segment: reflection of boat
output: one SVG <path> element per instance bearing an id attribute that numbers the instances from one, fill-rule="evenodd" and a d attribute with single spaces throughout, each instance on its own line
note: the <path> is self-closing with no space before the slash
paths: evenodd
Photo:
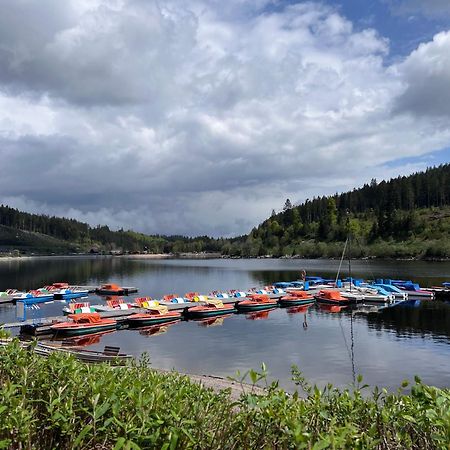
<path id="1" fill-rule="evenodd" d="M 246 314 L 246 319 L 251 320 L 264 320 L 268 319 L 270 312 L 274 310 L 275 308 L 274 306 L 273 308 L 260 311 L 255 311 L 247 313 Z"/>
<path id="2" fill-rule="evenodd" d="M 201 306 L 189 307 L 186 313 L 187 317 L 192 318 L 202 318 L 220 315 L 228 314 L 236 311 L 233 304 L 223 304 L 223 302 L 217 299 L 208 299 L 205 305 Z"/>
<path id="3" fill-rule="evenodd" d="M 64 339 L 61 343 L 63 345 L 83 347 L 92 345 L 97 344 L 100 342 L 102 336 L 106 334 L 112 333 L 116 330 L 108 330 L 99 333 L 91 334 L 85 336 L 68 338 Z"/>
<path id="4" fill-rule="evenodd" d="M 315 300 L 313 296 L 304 291 L 295 291 L 297 292 L 292 292 L 288 295 L 282 297 L 277 301 L 281 306 L 304 305 L 308 305 L 314 304 Z"/>
<path id="5" fill-rule="evenodd" d="M 197 320 L 199 326 L 207 327 L 218 326 L 224 325 L 223 324 L 224 319 L 232 316 L 232 314 L 227 314 L 217 317 L 211 317 L 204 319 Z"/>
<path id="6" fill-rule="evenodd" d="M 336 313 L 341 312 L 341 310 L 346 308 L 348 306 L 344 305 L 340 305 L 324 304 L 319 304 L 319 308 L 323 311 L 329 312 L 332 313 Z"/>
<path id="7" fill-rule="evenodd" d="M 51 331 L 52 331 L 58 335 L 72 336 L 97 333 L 107 330 L 116 329 L 117 325 L 116 320 L 110 319 L 102 319 L 99 313 L 83 313 L 79 314 L 72 314 L 68 316 L 71 321 L 58 323 L 50 326 Z"/>
<path id="8" fill-rule="evenodd" d="M 239 302 L 236 306 L 239 311 L 258 311 L 262 310 L 271 309 L 277 306 L 277 302 L 274 298 L 272 301 L 268 295 L 250 294 L 248 299 Z"/>
<path id="9" fill-rule="evenodd" d="M 312 305 L 312 303 L 310 304 L 303 305 L 297 306 L 292 306 L 286 309 L 286 312 L 289 314 L 306 313 L 308 310 Z"/>
<path id="10" fill-rule="evenodd" d="M 163 323 L 165 324 L 154 325 L 146 327 L 139 328 L 138 330 L 140 335 L 145 336 L 153 336 L 157 335 L 162 334 L 168 331 L 169 327 L 174 324 L 179 322 L 178 320 L 174 320 L 174 321 Z"/>
<path id="11" fill-rule="evenodd" d="M 169 311 L 167 307 L 162 305 L 158 305 L 152 307 L 148 312 L 144 313 L 132 314 L 126 319 L 129 326 L 132 327 L 139 327 L 152 325 L 159 324 L 176 320 L 181 320 L 181 313 L 176 311 Z"/>
<path id="12" fill-rule="evenodd" d="M 314 296 L 318 303 L 324 304 L 337 305 L 347 305 L 351 303 L 351 300 L 342 296 L 338 290 L 322 290 Z"/>

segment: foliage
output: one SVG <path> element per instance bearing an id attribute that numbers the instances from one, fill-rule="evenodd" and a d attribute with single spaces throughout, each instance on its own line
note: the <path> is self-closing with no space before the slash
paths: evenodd
<path id="1" fill-rule="evenodd" d="M 160 253 L 172 253 L 217 252 L 234 257 L 280 256 L 325 257 L 338 256 L 341 251 L 334 243 L 342 243 L 350 232 L 357 245 L 352 248 L 359 256 L 450 258 L 450 163 L 415 174 L 377 183 L 374 179 L 363 187 L 349 192 L 315 198 L 294 207 L 288 198 L 281 213 L 277 214 L 273 210 L 271 216 L 247 235 L 229 239 L 202 236 L 198 237 L 147 235 L 129 230 L 111 231 L 107 225 L 92 227 L 77 220 L 25 213 L 6 206 L 0 206 L 0 246 L 28 250 L 33 248 L 31 237 L 36 240 L 39 233 L 39 241 L 33 246 L 45 250 L 65 252 L 93 248 L 104 251 L 118 251 Z M 58 241 L 48 241 L 49 237 Z"/>
<path id="2" fill-rule="evenodd" d="M 216 393 L 190 381 L 187 377 L 175 373 L 165 374 L 149 369 L 146 360 L 126 368 L 113 368 L 107 365 L 88 366 L 66 355 L 51 355 L 47 360 L 20 348 L 17 342 L 0 349 L 0 448 L 22 449 L 71 448 L 89 449 L 94 448 L 136 449 L 143 448 L 182 449 L 189 448 L 248 449 L 252 448 L 305 449 L 446 449 L 450 440 L 450 391 L 427 386 L 417 379 L 409 395 L 393 394 L 375 388 L 370 395 L 359 379 L 355 388 L 342 391 L 329 386 L 322 390 L 308 384 L 297 369 L 293 370 L 294 379 L 305 394 L 289 395 L 275 383 L 268 385 L 266 393 L 250 388 L 234 403 L 227 392 Z M 265 367 L 261 372 L 249 371 L 239 381 L 267 382 Z"/>

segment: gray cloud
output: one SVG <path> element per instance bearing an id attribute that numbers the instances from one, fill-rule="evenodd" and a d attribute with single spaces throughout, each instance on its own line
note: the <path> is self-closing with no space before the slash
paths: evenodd
<path id="1" fill-rule="evenodd" d="M 284 6 L 268 1 L 253 3 L 232 0 L 223 9 L 217 1 L 156 2 L 133 0 L 70 2 L 42 1 L 37 9 L 32 1 L 0 2 L 4 13 L 0 18 L 0 158 L 3 170 L 0 179 L 0 201 L 31 211 L 75 217 L 93 224 L 101 223 L 156 233 L 232 235 L 247 232 L 288 197 L 295 202 L 319 194 L 348 189 L 373 177 L 382 178 L 398 174 L 387 169 L 382 164 L 397 158 L 422 155 L 450 144 L 450 128 L 443 122 L 410 113 L 415 103 L 411 97 L 428 77 L 425 67 L 438 74 L 446 60 L 435 42 L 425 44 L 398 66 L 386 67 L 384 59 L 389 52 L 388 43 L 373 30 L 354 31 L 352 24 L 333 9 L 315 2 Z M 417 170 L 415 165 L 401 170 Z"/>

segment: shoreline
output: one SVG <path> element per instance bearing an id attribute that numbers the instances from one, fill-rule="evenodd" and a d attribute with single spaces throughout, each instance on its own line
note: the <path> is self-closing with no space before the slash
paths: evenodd
<path id="1" fill-rule="evenodd" d="M 162 260 L 166 259 L 183 260 L 191 259 L 196 260 L 221 259 L 228 260 L 267 260 L 271 259 L 276 260 L 294 260 L 303 261 L 308 260 L 321 261 L 339 261 L 339 257 L 304 257 L 300 256 L 284 257 L 265 256 L 259 257 L 239 257 L 224 255 L 217 253 L 201 254 L 191 253 L 176 254 L 178 255 L 170 254 L 96 254 L 86 253 L 84 254 L 39 254 L 13 255 L 0 254 L 0 261 L 5 261 L 24 260 L 42 258 L 81 258 L 117 258 L 143 260 Z M 417 257 L 403 258 L 381 257 L 370 256 L 359 258 L 349 258 L 353 261 L 405 261 L 444 262 L 449 262 L 450 258 L 423 258 Z"/>

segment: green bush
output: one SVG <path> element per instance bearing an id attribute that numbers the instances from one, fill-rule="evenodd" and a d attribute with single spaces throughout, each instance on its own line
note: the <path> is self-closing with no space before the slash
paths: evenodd
<path id="1" fill-rule="evenodd" d="M 116 368 L 105 365 L 86 365 L 69 356 L 55 354 L 45 359 L 21 348 L 16 341 L 0 350 L 0 448 L 23 449 L 50 449 L 159 448 L 167 450 L 192 448 L 201 449 L 324 449 L 329 448 L 376 449 L 447 449 L 450 441 L 450 391 L 423 385 L 418 378 L 409 395 L 392 394 L 376 389 L 370 394 L 361 395 L 365 385 L 342 391 L 329 386 L 322 390 L 308 385 L 296 369 L 293 378 L 303 391 L 302 397 L 297 393 L 290 395 L 272 383 L 263 395 L 252 389 L 233 402 L 227 390 L 217 394 L 176 373 L 163 374 L 149 368 L 146 360 L 132 366 Z M 252 383 L 266 380 L 264 369 L 261 375 L 251 370 L 248 374 Z"/>

